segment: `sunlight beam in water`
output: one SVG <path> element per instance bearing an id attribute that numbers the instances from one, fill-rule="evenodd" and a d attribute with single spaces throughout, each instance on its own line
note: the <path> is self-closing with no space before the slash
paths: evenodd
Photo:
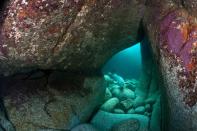
<path id="1" fill-rule="evenodd" d="M 105 74 L 109 72 L 115 73 L 125 78 L 132 79 L 132 78 L 137 79 L 139 79 L 141 72 L 142 65 L 141 54 L 140 43 L 137 43 L 137 44 L 126 49 L 122 51 L 121 51 L 113 56 L 106 64 L 103 68 L 103 74 Z"/>

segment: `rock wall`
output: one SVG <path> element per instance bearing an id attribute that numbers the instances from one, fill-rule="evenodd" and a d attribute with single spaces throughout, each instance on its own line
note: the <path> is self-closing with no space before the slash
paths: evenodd
<path id="1" fill-rule="evenodd" d="M 161 70 L 167 96 L 167 101 L 169 108 L 169 116 L 168 120 L 169 127 L 168 131 L 188 131 L 186 130 L 194 131 L 197 129 L 196 118 L 196 105 L 197 99 L 196 94 L 197 84 L 197 60 L 196 62 L 197 54 L 197 35 L 196 37 L 197 31 L 196 13 L 195 11 L 196 1 L 181 1 L 183 2 L 174 1 L 176 2 L 164 0 L 162 1 L 158 0 L 147 4 L 147 9 L 146 14 L 144 20 L 144 25 L 146 29 L 147 34 L 151 42 L 151 46 L 154 52 L 154 56 L 157 60 L 159 66 Z M 190 12 L 193 10 L 195 12 Z"/>
<path id="2" fill-rule="evenodd" d="M 0 40 L 0 62 L 1 60 L 0 70 L 1 74 L 7 75 L 19 72 L 27 72 L 34 69 L 53 69 L 79 71 L 88 72 L 95 72 L 102 67 L 103 64 L 114 54 L 124 48 L 125 48 L 138 41 L 138 33 L 140 26 L 140 22 L 144 12 L 145 7 L 141 1 L 131 0 L 107 0 L 103 1 L 91 0 L 55 0 L 57 1 L 49 0 L 12 0 L 7 1 L 6 8 L 1 14 L 2 18 L 1 17 Z"/>
<path id="3" fill-rule="evenodd" d="M 18 75 L 14 77 L 4 78 L 1 79 L 1 95 L 3 98 L 5 108 L 9 119 L 12 123 L 16 131 L 25 131 L 32 130 L 30 131 L 47 130 L 69 130 L 77 125 L 81 123 L 86 122 L 90 119 L 92 114 L 99 106 L 103 101 L 105 89 L 103 83 L 102 77 L 93 77 L 89 78 L 82 75 L 75 75 L 59 72 L 54 72 L 47 75 L 42 72 L 37 73 L 33 73 L 32 75 Z M 4 129 L 8 128 L 11 124 L 2 124 Z M 5 130 L 8 131 L 14 131 L 13 127 L 12 130 Z"/>
<path id="4" fill-rule="evenodd" d="M 76 123 L 86 121 L 99 103 L 91 104 L 98 99 L 98 94 L 103 91 L 99 89 L 101 81 L 98 75 L 102 66 L 112 55 L 121 50 L 140 40 L 140 33 L 144 30 L 146 35 L 150 41 L 154 59 L 160 69 L 165 87 L 167 102 L 169 109 L 168 128 L 165 130 L 172 131 L 195 131 L 197 128 L 197 109 L 196 105 L 197 101 L 197 37 L 197 0 L 107 0 L 103 1 L 97 0 L 27 0 L 10 0 L 8 1 L 1 1 L 0 12 L 0 75 L 4 76 L 1 83 L 1 93 L 8 115 L 7 117 L 3 110 L 1 116 L 4 130 L 14 130 L 11 121 L 16 129 L 22 131 L 31 128 L 35 130 L 45 128 L 62 129 L 63 127 L 68 129 L 76 124 L 71 123 Z M 50 79 L 54 74 L 50 72 L 46 73 L 46 70 L 55 72 L 51 70 L 67 71 L 66 76 L 57 75 L 56 83 L 64 83 L 60 86 L 52 86 L 48 77 L 50 73 Z M 76 117 L 78 110 L 71 113 L 74 107 L 70 105 L 68 101 L 75 104 L 80 107 L 81 111 L 88 116 L 84 116 Z M 28 73 L 36 70 L 45 70 L 43 74 L 38 74 L 30 75 Z M 23 73 L 23 75 L 9 76 L 17 73 Z M 57 101 L 49 100 L 52 98 L 58 99 Z M 74 83 L 70 78 L 75 78 Z M 68 116 L 70 113 L 75 115 Z M 40 112 L 40 115 L 34 112 Z M 73 77 L 65 77 L 69 75 Z M 68 110 L 67 114 L 64 110 Z M 82 105 L 76 103 L 83 103 Z"/>
<path id="5" fill-rule="evenodd" d="M 0 122 L 3 130 L 13 131 L 16 130 L 20 131 L 35 130 L 67 130 L 81 123 L 88 121 L 92 114 L 97 108 L 104 97 L 104 89 L 102 79 L 100 74 L 100 70 L 104 63 L 115 53 L 139 41 L 141 36 L 139 35 L 141 24 L 141 20 L 145 11 L 144 1 L 128 0 L 107 0 L 103 1 L 93 0 L 11 0 L 7 1 L 1 1 L 0 14 L 0 58 L 1 94 L 6 112 L 2 110 L 2 118 L 6 123 Z"/>

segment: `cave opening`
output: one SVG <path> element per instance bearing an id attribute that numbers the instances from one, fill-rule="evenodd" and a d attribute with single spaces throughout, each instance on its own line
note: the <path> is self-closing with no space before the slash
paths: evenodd
<path id="1" fill-rule="evenodd" d="M 130 128 L 135 129 L 136 127 L 136 131 L 142 131 L 146 130 L 153 131 L 161 131 L 161 100 L 160 98 L 161 96 L 159 80 L 159 74 L 157 68 L 157 66 L 154 61 L 150 45 L 147 41 L 148 40 L 144 40 L 136 44 L 115 54 L 104 66 L 102 70 L 104 76 L 106 89 L 105 93 L 105 97 L 103 103 L 100 108 L 101 112 L 98 116 L 91 121 L 98 129 L 103 130 L 111 130 L 116 131 L 120 127 L 116 125 L 124 125 L 124 123 L 129 123 Z M 98 122 L 101 117 L 102 121 Z"/>

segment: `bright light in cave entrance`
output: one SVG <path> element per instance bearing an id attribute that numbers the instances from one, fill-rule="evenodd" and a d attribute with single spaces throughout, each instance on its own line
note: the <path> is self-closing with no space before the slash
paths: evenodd
<path id="1" fill-rule="evenodd" d="M 105 74 L 109 72 L 115 73 L 123 77 L 123 78 L 127 78 L 131 79 L 133 78 L 138 80 L 141 73 L 141 67 L 142 69 L 141 63 L 142 65 L 141 58 L 141 54 L 140 43 L 137 43 L 137 44 L 126 49 L 118 53 L 111 58 L 106 64 L 103 68 L 103 73 Z"/>
<path id="2" fill-rule="evenodd" d="M 152 60 L 151 51 L 150 51 L 146 42 L 142 43 L 144 44 L 139 43 L 120 52 L 113 56 L 106 64 L 103 68 L 103 72 L 105 81 L 105 97 L 99 111 L 92 120 L 91 122 L 94 126 L 103 131 L 117 131 L 125 129 L 129 129 L 139 131 L 149 131 L 147 130 L 156 131 L 160 131 L 160 107 L 159 92 L 157 81 L 154 79 L 158 76 L 148 76 L 144 71 L 144 69 L 150 70 L 150 69 L 154 68 L 154 63 L 149 67 L 146 62 L 151 62 Z M 143 70 L 142 69 L 142 56 L 144 61 L 146 59 L 143 63 Z M 143 50 L 141 50 L 141 45 L 142 47 Z"/>

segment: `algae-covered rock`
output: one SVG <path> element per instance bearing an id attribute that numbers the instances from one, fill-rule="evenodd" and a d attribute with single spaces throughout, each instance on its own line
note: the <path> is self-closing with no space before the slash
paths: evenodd
<path id="1" fill-rule="evenodd" d="M 161 129 L 161 120 L 162 122 L 161 117 L 161 108 L 160 97 L 155 104 L 154 103 L 153 110 L 150 121 L 150 130 L 153 131 L 157 131 Z"/>
<path id="2" fill-rule="evenodd" d="M 105 102 L 100 108 L 100 109 L 105 111 L 112 112 L 113 110 L 116 106 L 117 104 L 118 106 L 119 100 L 119 99 L 115 97 L 114 97 L 110 99 Z"/>
<path id="3" fill-rule="evenodd" d="M 128 110 L 127 113 L 130 114 L 135 114 L 135 109 L 132 108 Z"/>
<path id="4" fill-rule="evenodd" d="M 88 124 L 82 124 L 80 125 L 79 125 L 73 128 L 71 131 L 100 131 L 93 126 L 94 125 Z"/>
<path id="5" fill-rule="evenodd" d="M 121 122 L 126 120 L 135 119 L 139 121 L 140 125 L 139 131 L 145 131 L 143 130 L 147 131 L 148 129 L 149 118 L 147 116 L 136 114 L 118 114 L 110 113 L 103 111 L 98 111 L 96 115 L 95 115 L 91 121 L 91 125 L 92 124 L 96 127 L 101 131 L 108 131 L 112 129 L 113 127 L 114 126 Z"/>
<path id="6" fill-rule="evenodd" d="M 150 104 L 146 104 L 145 106 L 145 110 L 148 112 L 151 112 L 152 111 L 151 106 Z"/>
<path id="7" fill-rule="evenodd" d="M 104 101 L 105 99 L 105 101 L 109 100 L 112 96 L 112 94 L 110 90 L 108 89 L 110 88 L 106 88 L 105 95 Z"/>
<path id="8" fill-rule="evenodd" d="M 112 131 L 139 131 L 140 127 L 140 123 L 139 120 L 135 119 L 127 119 L 129 120 L 125 120 L 119 123 L 118 123 L 112 127 Z"/>
<path id="9" fill-rule="evenodd" d="M 196 25 L 197 27 L 196 16 L 197 16 L 196 9 L 196 0 L 173 0 L 171 1 L 150 1 L 146 14 L 144 18 L 144 23 L 149 39 L 154 57 L 161 73 L 162 82 L 161 84 L 165 98 L 166 99 L 162 104 L 162 111 L 167 114 L 162 115 L 162 120 L 167 126 L 162 126 L 163 130 L 174 131 L 188 131 L 186 130 L 195 131 L 197 128 L 197 118 L 196 120 L 197 104 L 196 90 L 197 84 L 196 73 L 197 67 L 196 58 L 196 35 L 191 34 L 196 34 L 197 30 Z"/>
<path id="10" fill-rule="evenodd" d="M 120 102 L 120 106 L 125 110 L 127 110 L 133 106 L 133 100 L 131 99 L 127 99 L 125 100 L 124 100 Z"/>
<path id="11" fill-rule="evenodd" d="M 0 32 L 0 56 L 1 60 L 0 69 L 0 74 L 8 75 L 13 73 L 24 72 L 35 69 L 53 69 L 75 71 L 80 71 L 88 73 L 92 72 L 96 73 L 111 56 L 122 49 L 128 47 L 132 43 L 138 42 L 138 32 L 145 7 L 143 2 L 133 1 L 135 0 L 127 1 L 116 1 L 112 0 L 106 1 L 102 1 L 92 0 L 88 1 L 80 0 L 42 0 L 44 1 L 35 0 L 29 1 L 25 0 L 10 0 L 8 1 L 2 1 L 1 7 Z"/>
<path id="12" fill-rule="evenodd" d="M 140 106 L 136 108 L 135 109 L 135 113 L 140 114 L 144 114 L 145 110 L 145 107 L 144 106 Z"/>
<path id="13" fill-rule="evenodd" d="M 115 108 L 113 112 L 119 114 L 124 114 L 125 113 L 124 110 L 116 108 L 116 110 Z"/>
<path id="14" fill-rule="evenodd" d="M 126 80 L 125 81 L 125 87 L 132 90 L 132 91 L 136 91 L 135 90 L 138 86 L 139 85 L 139 81 L 138 81 L 135 79 L 130 79 L 132 80 L 128 79 Z"/>
<path id="15" fill-rule="evenodd" d="M 134 92 L 132 90 L 125 88 L 121 89 L 112 89 L 112 95 L 115 97 L 119 98 L 120 100 L 133 99 L 136 97 Z"/>
<path id="16" fill-rule="evenodd" d="M 103 81 L 101 77 L 92 77 L 90 78 L 79 75 L 80 76 L 75 77 L 75 81 L 70 81 L 74 79 L 71 77 L 73 76 L 58 72 L 54 72 L 49 75 L 49 77 L 43 77 L 35 79 L 28 79 L 29 75 L 25 80 L 18 77 L 18 79 L 15 77 L 9 78 L 4 78 L 1 82 L 1 91 L 3 95 L 5 106 L 9 119 L 13 124 L 17 131 L 27 131 L 29 130 L 34 131 L 48 129 L 59 129 L 63 130 L 70 129 L 75 126 L 88 120 L 96 108 L 100 105 L 104 98 L 104 90 Z"/>

